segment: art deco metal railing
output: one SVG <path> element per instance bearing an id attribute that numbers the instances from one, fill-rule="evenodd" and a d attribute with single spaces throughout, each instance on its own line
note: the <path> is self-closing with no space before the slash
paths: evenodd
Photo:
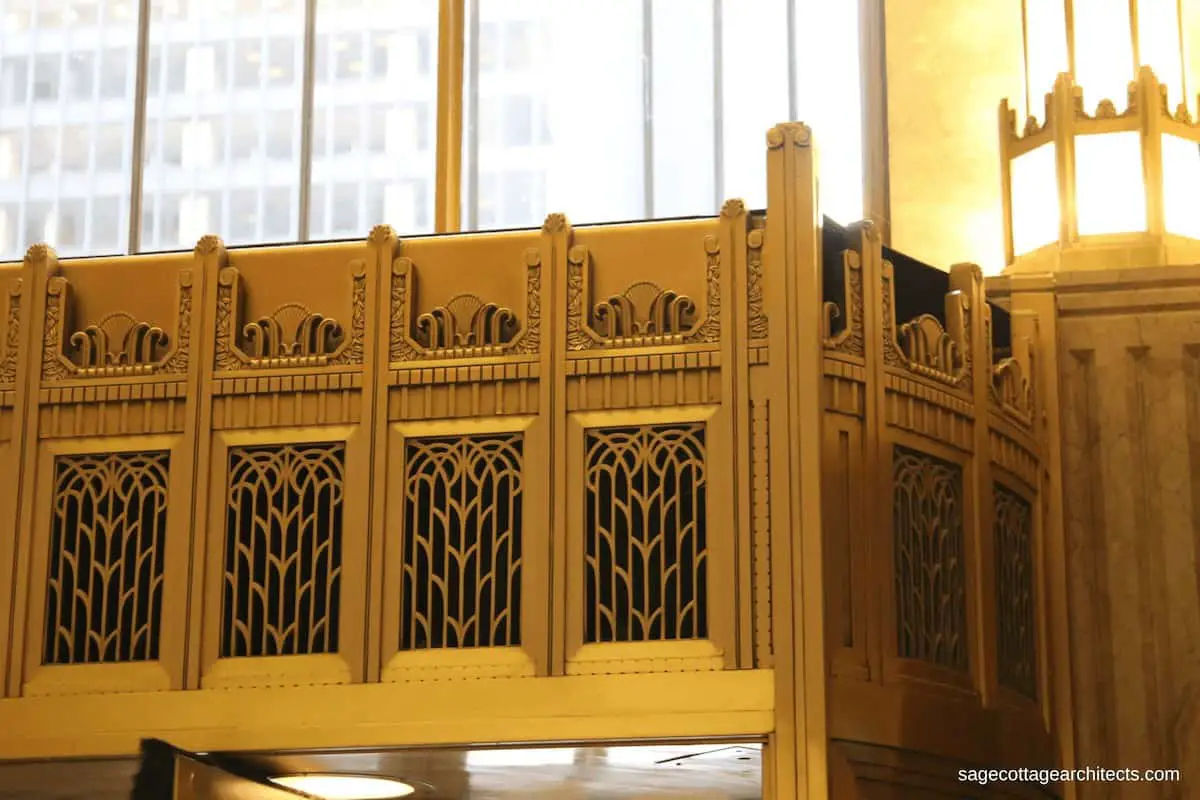
<path id="1" fill-rule="evenodd" d="M 718 217 L 673 222 L 576 227 L 552 214 L 541 230 L 403 239 L 381 226 L 363 242 L 233 250 L 206 236 L 191 253 L 61 262 L 42 245 L 0 272 L 8 305 L 0 364 L 0 470 L 6 487 L 0 567 L 16 581 L 0 608 L 15 633 L 5 650 L 8 697 L 369 683 L 416 683 L 552 676 L 774 670 L 779 685 L 804 686 L 805 659 L 820 659 L 826 736 L 856 769 L 871 759 L 860 748 L 878 744 L 963 758 L 1051 762 L 1044 590 L 1044 431 L 1036 384 L 1037 320 L 988 305 L 978 267 L 934 270 L 884 248 L 871 224 L 842 228 L 814 217 L 807 129 L 783 126 L 769 136 L 771 205 L 763 214 L 730 200 Z M 766 732 L 784 749 L 803 719 Z"/>

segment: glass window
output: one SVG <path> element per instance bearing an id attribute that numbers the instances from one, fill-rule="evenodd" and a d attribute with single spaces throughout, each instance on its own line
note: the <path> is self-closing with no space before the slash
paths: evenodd
<path id="1" fill-rule="evenodd" d="M 436 106 L 437 74 L 423 59 L 429 60 L 429 42 L 437 42 L 438 0 L 396 0 L 367 13 L 337 0 L 317 0 L 312 177 L 308 226 L 311 239 L 324 239 L 365 236 L 372 225 L 384 222 L 407 234 L 431 231 L 433 194 L 391 187 L 434 183 L 436 168 L 436 116 L 429 110 Z M 360 187 L 366 192 L 360 201 Z"/>
<path id="2" fill-rule="evenodd" d="M 468 0 L 462 215 L 466 228 L 539 224 L 546 207 L 564 210 L 577 222 L 714 214 L 728 197 L 742 197 L 752 209 L 766 206 L 763 134 L 774 124 L 793 117 L 808 120 L 821 130 L 823 209 L 843 223 L 862 217 L 861 97 L 856 4 L 795 0 L 743 0 L 721 3 L 710 0 L 615 0 L 602 4 L 581 0 Z M 795 5 L 795 30 L 789 34 L 789 5 Z"/>
<path id="3" fill-rule="evenodd" d="M 130 152 L 131 139 L 131 132 L 127 127 L 120 124 L 108 123 L 97 126 L 94 133 L 96 141 L 95 150 L 95 169 L 99 172 L 123 173 L 128 167 L 128 156 Z"/>
<path id="4" fill-rule="evenodd" d="M 201 18 L 204 24 L 170 25 L 170 16 L 150 20 L 150 47 L 166 46 L 166 73 L 159 91 L 148 94 L 146 114 L 148 133 L 161 126 L 181 143 L 167 142 L 163 148 L 145 147 L 143 207 L 153 209 L 154 219 L 141 231 L 141 250 L 166 250 L 192 247 L 199 236 L 216 232 L 231 246 L 264 240 L 263 199 L 273 190 L 293 191 L 299 181 L 299 109 L 302 104 L 301 72 L 298 65 L 303 47 L 304 17 L 294 1 L 240 4 L 219 13 L 212 13 L 220 3 L 195 3 L 178 12 L 190 20 Z M 297 240 L 299 232 L 290 215 L 285 216 L 289 228 L 270 237 L 276 241 Z"/>
<path id="5" fill-rule="evenodd" d="M 127 226 L 124 218 L 128 212 L 126 205 L 121 196 L 100 196 L 93 198 L 91 205 L 90 242 L 92 251 L 107 252 L 116 252 L 120 246 L 121 233 Z"/>
<path id="6" fill-rule="evenodd" d="M 61 53 L 51 55 L 39 55 L 34 60 L 33 100 L 36 102 L 41 101 L 56 101 L 59 97 L 61 78 Z"/>
<path id="7" fill-rule="evenodd" d="M 93 52 L 74 52 L 69 55 L 67 63 L 68 79 L 68 93 L 72 100 L 86 100 L 92 98 L 95 84 L 96 70 L 96 58 Z"/>
<path id="8" fill-rule="evenodd" d="M 578 223 L 715 213 L 727 197 L 743 197 L 752 208 L 764 206 L 763 133 L 788 117 L 809 120 L 821 136 L 823 209 L 841 222 L 862 216 L 861 115 L 857 5 L 806 0 L 520 0 L 467 0 L 461 212 L 465 229 L 539 225 L 548 209 L 564 210 Z M 220 233 L 230 244 L 364 236 L 373 224 L 386 221 L 404 234 L 430 232 L 436 214 L 438 0 L 149 0 L 150 28 L 144 66 L 147 90 L 136 250 L 190 248 L 199 234 Z M 0 0 L 0 258 L 12 258 L 41 238 L 70 253 L 106 253 L 128 249 L 139 4 L 132 0 Z M 306 92 L 311 93 L 311 153 L 301 152 Z M 309 174 L 308 219 L 300 219 L 301 172 Z M 315 24 L 314 53 L 304 53 L 306 21 Z M 312 86 L 302 86 L 307 55 L 315 60 Z"/>
<path id="9" fill-rule="evenodd" d="M 513 95 L 503 99 L 504 115 L 504 147 L 526 147 L 534 144 L 533 137 L 534 125 L 532 120 L 533 110 L 533 99 L 526 95 Z"/>
<path id="10" fill-rule="evenodd" d="M 133 50 L 125 48 L 114 48 L 101 51 L 99 82 L 101 96 L 108 99 L 124 97 L 133 93 L 132 80 L 136 65 L 133 59 Z"/>
<path id="11" fill-rule="evenodd" d="M 0 242 L 0 259 L 13 259 L 34 243 L 45 242 L 55 247 L 62 256 L 125 252 L 129 224 L 120 217 L 128 207 L 131 177 L 127 155 L 132 142 L 133 86 L 135 75 L 136 3 L 117 1 L 60 0 L 48 3 L 1 1 L 4 29 L 0 37 L 0 203 L 6 210 Z M 22 9 L 37 9 L 33 15 L 23 15 Z"/>
<path id="12" fill-rule="evenodd" d="M 44 126 L 39 126 L 31 129 L 29 144 L 29 169 L 33 176 L 51 173 L 55 169 L 57 158 L 59 131 L 58 127 Z"/>
<path id="13" fill-rule="evenodd" d="M 18 247 L 18 238 L 16 234 L 21 208 L 17 203 L 7 202 L 9 203 L 0 203 L 0 257 L 9 260 L 15 258 Z"/>
<path id="14" fill-rule="evenodd" d="M 233 83 L 236 88 L 255 88 L 259 86 L 263 70 L 263 42 L 258 38 L 238 40 L 234 42 L 233 51 L 234 64 Z"/>
<path id="15" fill-rule="evenodd" d="M 340 235 L 345 236 L 354 235 L 359 232 L 358 184 L 349 183 L 334 184 L 333 191 L 333 219 L 331 233 L 336 236 Z"/>
<path id="16" fill-rule="evenodd" d="M 23 137 L 19 131 L 0 131 L 0 181 L 8 181 L 14 179 L 20 174 L 24 148 L 23 143 Z"/>
<path id="17" fill-rule="evenodd" d="M 29 65 L 28 60 L 22 56 L 5 56 L 0 58 L 0 106 L 8 106 L 27 103 L 28 99 Z"/>
<path id="18" fill-rule="evenodd" d="M 294 226 L 293 220 L 298 204 L 297 193 L 290 187 L 274 187 L 266 190 L 264 194 L 264 206 L 262 240 L 268 242 L 280 242 L 287 241 Z"/>
<path id="19" fill-rule="evenodd" d="M 270 86 L 289 86 L 295 83 L 297 79 L 297 53 L 300 48 L 296 42 L 286 38 L 275 38 L 269 41 L 269 55 L 267 71 L 267 81 Z"/>
<path id="20" fill-rule="evenodd" d="M 258 205 L 259 193 L 252 189 L 241 189 L 231 192 L 230 203 L 229 235 L 239 240 L 246 241 L 253 241 L 258 236 Z"/>
<path id="21" fill-rule="evenodd" d="M 507 24 L 505 31 L 504 54 L 504 67 L 506 71 L 518 72 L 527 69 L 533 62 L 533 23 L 529 21 L 518 21 Z"/>
<path id="22" fill-rule="evenodd" d="M 64 173 L 81 172 L 86 174 L 90 161 L 90 153 L 92 137 L 90 127 L 85 126 L 71 126 L 63 128 L 61 145 L 62 155 L 59 164 L 61 169 Z"/>
<path id="23" fill-rule="evenodd" d="M 463 220 L 466 228 L 541 225 L 545 205 L 566 211 L 577 222 L 634 219 L 653 212 L 647 205 L 645 162 L 645 44 L 642 0 L 611 0 L 602 4 L 584 0 L 543 0 L 518 4 L 498 0 L 470 0 L 468 10 L 465 103 Z M 515 172 L 527 176 L 517 180 L 541 181 L 545 188 L 545 203 L 506 205 L 504 185 Z M 546 139 L 534 147 L 534 131 L 542 132 L 533 119 L 534 98 L 547 101 Z M 491 173 L 500 181 L 494 200 L 481 176 Z M 497 105 L 500 125 L 499 142 L 493 142 L 490 132 L 496 128 Z M 694 137 L 690 136 L 675 144 L 685 148 Z M 680 24 L 692 17 L 689 4 Z"/>

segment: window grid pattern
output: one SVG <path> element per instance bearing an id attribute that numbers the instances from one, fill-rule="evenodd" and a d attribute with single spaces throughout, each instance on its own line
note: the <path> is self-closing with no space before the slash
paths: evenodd
<path id="1" fill-rule="evenodd" d="M 437 0 L 315 0 L 0 0 L 0 261 L 16 260 L 31 243 L 48 242 L 64 257 L 189 249 L 202 234 L 218 232 L 229 245 L 356 237 L 383 220 L 410 234 L 432 230 L 437 67 Z M 303 139 L 305 96 L 313 101 L 312 139 Z M 315 13 L 313 47 L 306 48 L 307 13 Z M 133 134 L 137 117 L 144 120 L 139 156 Z M 141 212 L 131 227 L 135 190 Z M 148 16 L 144 32 L 139 32 L 140 15 Z M 303 80 L 311 61 L 313 80 Z"/>
<path id="2" fill-rule="evenodd" d="M 763 130 L 782 120 L 800 117 L 838 135 L 823 135 L 823 186 L 861 183 L 861 172 L 827 175 L 831 151 L 841 148 L 858 160 L 858 109 L 857 21 L 814 0 L 614 0 L 466 0 L 462 187 L 436 186 L 437 153 L 439 0 L 0 0 L 0 261 L 15 259 L 32 243 L 47 241 L 64 257 L 188 249 L 200 235 L 217 231 L 230 245 L 356 238 L 384 221 L 407 234 L 432 231 L 435 194 L 460 192 L 464 227 L 473 230 L 537 225 L 549 209 L 567 209 L 577 222 L 713 214 L 726 196 L 741 196 L 754 208 L 766 203 L 761 151 Z M 849 191 L 846 218 L 860 216 L 861 186 Z"/>

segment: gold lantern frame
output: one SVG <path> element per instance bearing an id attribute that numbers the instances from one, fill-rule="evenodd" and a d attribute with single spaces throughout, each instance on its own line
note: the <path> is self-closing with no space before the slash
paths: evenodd
<path id="1" fill-rule="evenodd" d="M 1128 88 L 1128 106 L 1120 112 L 1113 101 L 1104 98 L 1090 115 L 1085 109 L 1082 90 L 1068 73 L 1061 73 L 1045 99 L 1044 122 L 1030 115 L 1022 129 L 1018 129 L 1016 112 L 1007 99 L 1001 102 L 999 119 L 1006 272 L 1051 272 L 1063 270 L 1090 270 L 1200 263 L 1200 239 L 1169 231 L 1164 175 L 1163 142 L 1173 136 L 1196 145 L 1200 159 L 1200 129 L 1185 102 L 1171 110 L 1166 85 L 1159 81 L 1150 67 L 1142 66 Z M 1145 226 L 1143 230 L 1090 234 L 1080 233 L 1077 172 L 1078 141 L 1087 137 L 1114 133 L 1137 133 L 1139 139 L 1142 177 L 1145 189 Z M 1058 215 L 1058 238 L 1025 253 L 1016 253 L 1014 238 L 1013 164 L 1017 158 L 1045 147 L 1053 148 Z"/>

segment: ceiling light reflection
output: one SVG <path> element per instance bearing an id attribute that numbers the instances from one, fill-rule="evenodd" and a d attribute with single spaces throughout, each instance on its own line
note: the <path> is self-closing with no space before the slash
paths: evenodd
<path id="1" fill-rule="evenodd" d="M 572 748 L 545 748 L 541 749 L 527 748 L 525 749 L 497 750 L 474 750 L 467 753 L 466 762 L 467 768 L 561 766 L 574 764 L 576 750 Z"/>
<path id="2" fill-rule="evenodd" d="M 329 774 L 307 774 L 274 777 L 269 780 L 274 784 L 325 800 L 392 800 L 409 796 L 415 791 L 413 786 L 394 779 L 360 776 Z"/>

